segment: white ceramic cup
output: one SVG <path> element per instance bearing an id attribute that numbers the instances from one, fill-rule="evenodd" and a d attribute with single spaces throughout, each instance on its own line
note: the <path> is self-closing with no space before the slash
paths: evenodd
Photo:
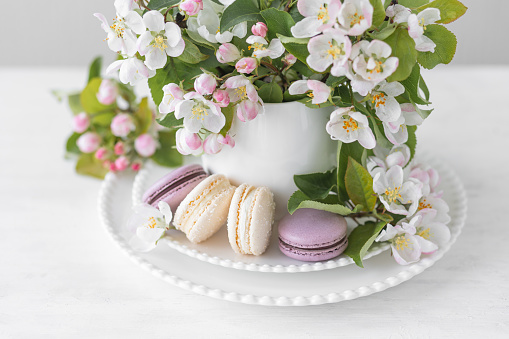
<path id="1" fill-rule="evenodd" d="M 218 173 L 226 175 L 234 186 L 244 183 L 256 186 L 268 186 L 274 194 L 276 205 L 276 220 L 282 218 L 287 212 L 287 203 L 289 198 L 297 189 L 293 180 L 293 175 L 321 172 L 331 169 L 335 164 L 336 159 L 337 143 L 331 139 L 325 128 L 326 124 L 333 109 L 330 107 L 313 109 L 297 102 L 290 102 L 277 104 L 265 103 L 265 113 L 257 116 L 254 120 L 247 122 L 242 122 L 235 117 L 230 134 L 235 140 L 236 145 L 233 149 L 226 145 L 219 154 L 211 155 L 202 155 L 203 167 L 210 173 Z"/>

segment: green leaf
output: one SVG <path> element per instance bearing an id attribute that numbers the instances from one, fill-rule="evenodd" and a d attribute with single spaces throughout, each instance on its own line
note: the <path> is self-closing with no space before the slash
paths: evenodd
<path id="1" fill-rule="evenodd" d="M 307 45 L 309 39 L 305 38 L 296 38 L 288 37 L 277 33 L 277 35 L 283 45 L 287 51 L 295 56 L 298 60 L 307 65 L 306 59 L 310 54 L 308 50 Z"/>
<path id="2" fill-rule="evenodd" d="M 157 122 L 161 125 L 168 128 L 172 129 L 178 126 L 184 125 L 183 124 L 183 118 L 179 119 L 176 119 L 174 113 L 167 113 L 162 119 L 158 119 Z"/>
<path id="3" fill-rule="evenodd" d="M 262 11 L 261 10 L 261 14 L 265 20 L 268 30 L 267 37 L 271 40 L 277 37 L 276 35 L 277 33 L 281 34 L 285 36 L 292 36 L 291 27 L 295 25 L 295 23 L 293 19 L 289 13 L 275 8 L 270 8 Z"/>
<path id="4" fill-rule="evenodd" d="M 363 267 L 362 261 L 368 250 L 371 246 L 377 237 L 380 232 L 386 224 L 385 220 L 377 223 L 370 221 L 364 224 L 357 227 L 351 232 L 348 238 L 348 246 L 344 253 L 352 258 L 359 267 Z"/>
<path id="5" fill-rule="evenodd" d="M 283 93 L 281 87 L 274 81 L 272 81 L 272 82 L 264 84 L 259 88 L 258 93 L 259 97 L 266 103 L 281 103 L 283 100 Z"/>
<path id="6" fill-rule="evenodd" d="M 148 80 L 148 82 L 152 97 L 156 105 L 160 104 L 164 95 L 162 88 L 169 83 L 174 83 L 178 84 L 183 81 L 184 86 L 189 88 L 193 86 L 193 77 L 202 73 L 201 69 L 193 65 L 190 65 L 174 58 L 169 58 L 169 61 L 165 67 L 156 71 L 156 75 Z"/>
<path id="7" fill-rule="evenodd" d="M 186 34 L 197 44 L 205 47 L 211 49 L 215 50 L 217 49 L 217 45 L 210 42 L 201 36 L 199 33 L 186 29 Z"/>
<path id="8" fill-rule="evenodd" d="M 296 191 L 290 198 L 288 202 L 288 210 L 291 215 L 298 209 L 305 208 L 309 208 L 326 211 L 346 216 L 352 213 L 356 213 L 357 209 L 352 210 L 347 207 L 339 204 L 331 204 L 323 202 L 310 200 L 310 198 L 300 191 Z"/>
<path id="9" fill-rule="evenodd" d="M 422 105 L 426 105 L 430 104 L 430 102 L 421 97 L 419 93 L 419 83 L 421 79 L 420 73 L 420 69 L 419 64 L 416 63 L 413 68 L 411 73 L 409 77 L 400 83 L 405 87 L 406 93 L 409 97 L 414 103 Z"/>
<path id="10" fill-rule="evenodd" d="M 261 16 L 260 11 L 257 5 L 254 1 L 250 0 L 236 0 L 224 10 L 220 23 L 220 32 L 223 33 L 227 30 L 240 23 L 248 21 L 263 21 L 263 17 Z"/>
<path id="11" fill-rule="evenodd" d="M 219 133 L 224 136 L 226 136 L 227 132 L 230 130 L 233 120 L 235 112 L 234 108 L 235 104 L 230 104 L 226 107 L 221 108 L 221 110 L 225 117 L 225 124 Z"/>
<path id="12" fill-rule="evenodd" d="M 74 115 L 76 115 L 82 112 L 84 112 L 84 109 L 81 104 L 81 93 L 75 93 L 77 94 L 72 94 L 68 96 L 68 103 L 70 108 Z"/>
<path id="13" fill-rule="evenodd" d="M 76 141 L 77 143 L 77 139 L 82 135 L 74 132 L 68 139 L 66 143 L 66 150 L 68 153 L 77 154 L 81 154 L 81 152 L 78 147 Z"/>
<path id="14" fill-rule="evenodd" d="M 399 0 L 398 3 L 399 4 L 408 8 L 416 8 L 425 4 L 429 3 L 430 0 Z M 390 3 L 390 0 L 389 1 Z"/>
<path id="15" fill-rule="evenodd" d="M 361 204 L 364 207 L 366 211 L 371 211 L 375 208 L 377 197 L 373 190 L 373 179 L 367 170 L 357 161 L 350 157 L 348 161 L 347 169 L 345 175 L 345 184 L 348 195 L 355 205 Z"/>
<path id="16" fill-rule="evenodd" d="M 184 37 L 185 44 L 185 48 L 183 52 L 177 59 L 183 62 L 190 64 L 196 64 L 207 59 L 209 57 L 208 55 L 204 55 L 194 43 L 188 38 Z"/>
<path id="17" fill-rule="evenodd" d="M 417 56 L 417 52 L 415 49 L 415 41 L 410 37 L 406 28 L 397 28 L 393 34 L 388 37 L 385 41 L 392 49 L 392 56 L 396 56 L 399 60 L 399 64 L 395 72 L 387 78 L 387 82 L 397 81 L 401 81 L 407 78 L 410 74 L 416 62 Z"/>
<path id="18" fill-rule="evenodd" d="M 422 75 L 420 75 L 419 86 L 420 88 L 423 92 L 425 96 L 425 100 L 428 101 L 429 101 L 430 97 L 430 93 L 428 88 L 426 84 Z"/>
<path id="19" fill-rule="evenodd" d="M 151 158 L 153 160 L 158 164 L 162 166 L 171 167 L 177 167 L 181 165 L 183 160 L 182 156 L 175 147 L 176 143 L 176 139 L 175 136 L 176 130 L 171 131 L 160 131 L 158 135 L 158 139 L 160 146 Z"/>
<path id="20" fill-rule="evenodd" d="M 292 66 L 292 70 L 293 69 L 305 76 L 308 77 L 313 76 L 311 75 L 315 74 L 307 65 L 306 63 L 299 60 L 297 60 L 295 64 Z"/>
<path id="21" fill-rule="evenodd" d="M 434 53 L 428 52 L 418 52 L 417 59 L 422 66 L 427 69 L 431 69 L 440 64 L 447 64 L 451 62 L 456 52 L 457 40 L 455 35 L 442 25 L 427 25 L 424 35 L 431 39 L 436 45 Z"/>
<path id="22" fill-rule="evenodd" d="M 80 101 L 84 111 L 88 113 L 93 114 L 110 110 L 114 107 L 114 104 L 106 106 L 100 103 L 97 98 L 97 94 L 102 80 L 101 78 L 93 78 L 87 85 L 80 95 Z"/>
<path id="23" fill-rule="evenodd" d="M 150 0 L 147 7 L 151 10 L 158 10 L 164 8 L 170 7 L 180 2 L 180 0 Z"/>
<path id="24" fill-rule="evenodd" d="M 335 88 L 345 81 L 347 79 L 345 76 L 337 77 L 331 75 L 327 78 L 326 83 L 328 86 L 334 89 Z"/>
<path id="25" fill-rule="evenodd" d="M 290 8 L 289 13 L 293 19 L 295 21 L 293 22 L 298 22 L 304 19 L 305 17 L 301 15 L 299 11 L 297 6 L 295 5 Z"/>
<path id="26" fill-rule="evenodd" d="M 138 109 L 134 114 L 134 116 L 137 122 L 137 134 L 143 134 L 147 132 L 152 123 L 153 119 L 153 113 L 149 106 L 148 99 L 146 97 L 141 100 Z"/>
<path id="27" fill-rule="evenodd" d="M 89 72 L 87 84 L 92 80 L 92 79 L 101 77 L 102 59 L 101 55 L 100 57 L 96 57 L 92 62 L 89 67 Z"/>
<path id="28" fill-rule="evenodd" d="M 336 187 L 337 182 L 337 178 L 336 169 L 328 171 L 321 173 L 315 173 L 299 175 L 294 175 L 293 179 L 297 187 L 312 200 L 318 199 L 322 199 L 326 198 L 334 187 Z"/>
<path id="29" fill-rule="evenodd" d="M 437 21 L 437 23 L 446 24 L 450 23 L 456 20 L 460 17 L 465 14 L 468 8 L 459 1 L 457 0 L 435 0 L 430 3 L 420 7 L 416 9 L 419 12 L 427 8 L 436 8 L 440 10 L 440 20 Z"/>
<path id="30" fill-rule="evenodd" d="M 133 90 L 133 89 L 134 88 L 129 85 L 118 82 L 116 82 L 116 84 L 119 90 L 119 94 L 127 101 L 130 103 L 132 103 L 136 101 L 136 96 Z"/>
<path id="31" fill-rule="evenodd" d="M 373 11 L 372 26 L 377 27 L 383 23 L 385 19 L 386 15 L 384 7 L 382 3 L 382 0 L 370 0 L 370 2 L 373 7 Z"/>
<path id="32" fill-rule="evenodd" d="M 408 162 L 409 163 L 414 158 L 417 144 L 417 140 L 416 135 L 417 126 L 407 126 L 408 135 L 408 139 L 406 143 L 406 144 L 410 149 L 410 158 Z"/>
<path id="33" fill-rule="evenodd" d="M 103 112 L 93 115 L 91 122 L 92 125 L 97 125 L 107 127 L 109 127 L 115 115 L 115 111 L 111 111 L 107 112 Z"/>
<path id="34" fill-rule="evenodd" d="M 345 184 L 345 176 L 348 164 L 348 159 L 352 158 L 361 163 L 365 150 L 357 141 L 352 143 L 346 143 L 338 142 L 338 155 L 337 176 L 337 180 L 338 194 L 342 202 L 343 201 L 348 201 L 349 199 Z"/>
<path id="35" fill-rule="evenodd" d="M 81 154 L 76 164 L 76 171 L 78 174 L 90 176 L 95 177 L 103 180 L 108 170 L 104 168 L 102 164 L 99 160 L 95 158 L 94 153 L 90 153 L 86 154 Z"/>
<path id="36" fill-rule="evenodd" d="M 384 40 L 392 34 L 393 34 L 396 29 L 397 25 L 398 24 L 391 24 L 393 25 L 389 25 L 381 30 L 377 32 L 377 31 L 372 32 L 367 34 L 374 39 L 383 40 Z"/>

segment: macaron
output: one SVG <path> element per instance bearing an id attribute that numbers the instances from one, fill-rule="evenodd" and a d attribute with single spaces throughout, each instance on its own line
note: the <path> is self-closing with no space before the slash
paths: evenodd
<path id="1" fill-rule="evenodd" d="M 161 178 L 148 189 L 144 194 L 142 198 L 143 202 L 156 207 L 160 201 L 164 201 L 170 206 L 172 211 L 175 212 L 180 204 L 189 193 L 202 181 L 208 176 L 202 167 L 202 166 L 195 164 L 181 167 L 174 170 Z"/>
<path id="2" fill-rule="evenodd" d="M 282 218 L 278 225 L 279 241 L 279 247 L 282 253 L 291 258 L 303 261 L 319 261 L 331 259 L 343 253 L 348 244 L 346 219 L 339 215 L 329 212 L 312 209 L 299 209 L 292 214 Z"/>
<path id="3" fill-rule="evenodd" d="M 229 210 L 227 227 L 229 241 L 232 248 L 236 253 L 243 254 L 261 255 L 266 249 L 268 245 L 274 220 L 275 204 L 272 192 L 266 187 L 256 187 L 245 184 L 242 184 L 235 190 Z"/>
<path id="4" fill-rule="evenodd" d="M 173 223 L 176 228 L 184 232 L 189 240 L 194 243 L 199 243 L 207 239 L 215 233 L 226 223 L 230 204 L 235 188 L 224 175 L 218 174 L 210 176 L 199 183 L 186 197 L 178 207 L 174 216 Z"/>

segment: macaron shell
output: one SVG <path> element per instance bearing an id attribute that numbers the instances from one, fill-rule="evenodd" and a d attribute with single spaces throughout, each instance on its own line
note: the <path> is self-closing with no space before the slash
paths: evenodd
<path id="1" fill-rule="evenodd" d="M 305 249 L 297 248 L 283 243 L 280 238 L 279 247 L 282 253 L 291 258 L 301 261 L 305 261 L 312 262 L 328 260 L 332 259 L 344 252 L 348 245 L 348 239 L 345 237 L 344 241 L 341 242 L 335 246 L 327 249 Z"/>
<path id="2" fill-rule="evenodd" d="M 238 225 L 240 217 L 240 211 L 242 207 L 241 205 L 250 188 L 252 189 L 250 185 L 245 184 L 241 184 L 235 191 L 233 195 L 229 209 L 227 226 L 229 242 L 232 248 L 236 253 L 243 254 L 240 245 L 240 239 L 238 239 Z"/>
<path id="3" fill-rule="evenodd" d="M 251 216 L 251 221 L 249 227 L 249 245 L 250 253 L 254 255 L 260 255 L 264 253 L 268 246 L 274 221 L 275 206 L 273 194 L 267 187 L 261 187 L 256 189 L 255 194 L 255 199 L 253 203 L 253 208 Z"/>

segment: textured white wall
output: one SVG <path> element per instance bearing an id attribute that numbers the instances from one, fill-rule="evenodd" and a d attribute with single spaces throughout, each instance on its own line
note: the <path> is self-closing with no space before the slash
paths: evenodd
<path id="1" fill-rule="evenodd" d="M 113 0 L 26 0 L 22 1 L 3 1 L 1 9 L 0 30 L 2 34 L 0 52 L 0 65 L 29 65 L 44 66 L 85 65 L 95 56 L 101 54 L 113 61 L 114 55 L 103 41 L 105 34 L 100 27 L 100 23 L 92 14 L 96 12 L 102 12 L 110 22 L 114 15 Z M 509 0 L 462 0 L 469 9 L 464 17 L 448 26 L 458 37 L 459 44 L 453 64 L 509 64 L 509 39 L 504 31 L 509 11 Z"/>

